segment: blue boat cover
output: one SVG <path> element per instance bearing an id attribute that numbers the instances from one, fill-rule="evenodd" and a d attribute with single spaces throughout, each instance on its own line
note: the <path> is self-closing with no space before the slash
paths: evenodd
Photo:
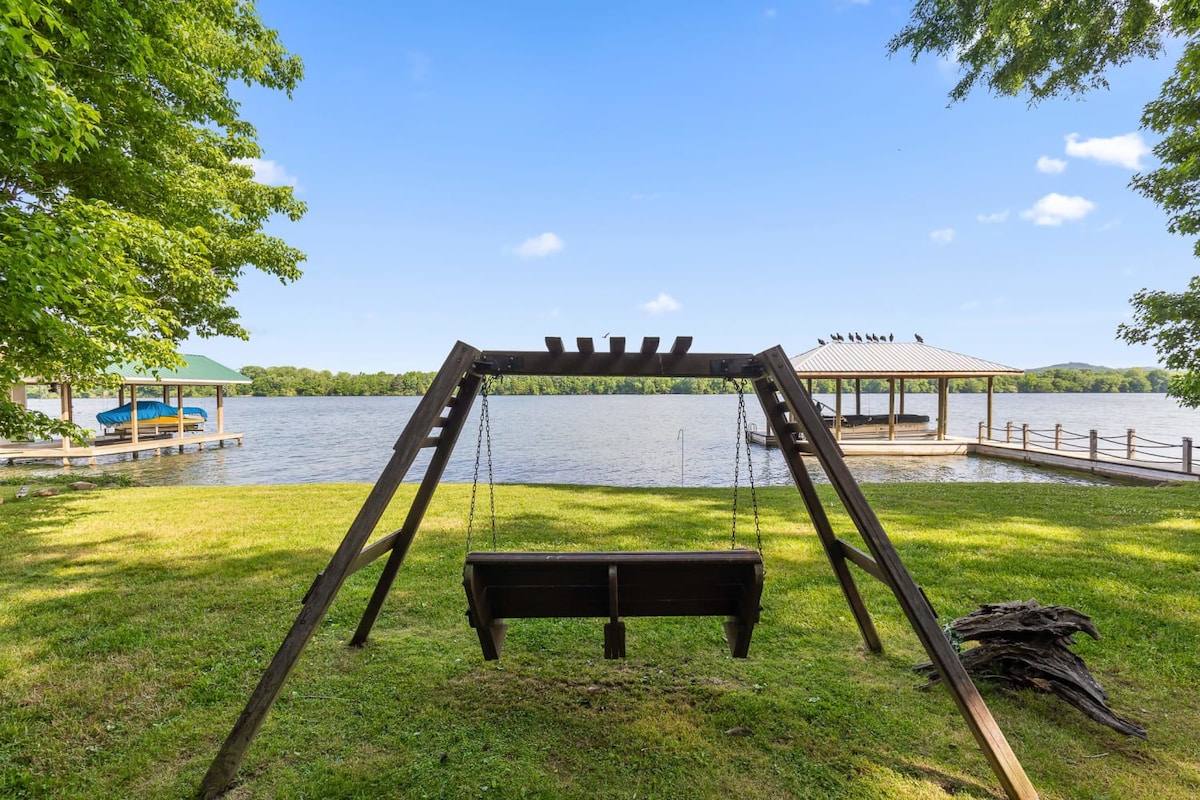
<path id="1" fill-rule="evenodd" d="M 153 419 L 159 417 L 176 417 L 178 413 L 178 407 L 157 401 L 147 401 L 139 400 L 137 407 L 137 416 L 139 420 Z M 131 422 L 131 403 L 106 411 L 97 414 L 97 420 L 103 425 L 109 426 Z M 184 416 L 199 416 L 207 421 L 207 414 L 204 409 L 197 407 L 183 407 Z"/>

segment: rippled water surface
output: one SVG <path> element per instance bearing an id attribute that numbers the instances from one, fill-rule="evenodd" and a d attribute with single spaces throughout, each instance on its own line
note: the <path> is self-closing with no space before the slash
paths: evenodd
<path id="1" fill-rule="evenodd" d="M 737 396 L 675 396 L 602 396 L 494 397 L 490 400 L 494 474 L 497 482 L 592 484 L 626 486 L 726 486 L 732 483 L 737 411 Z M 313 398 L 230 398 L 225 403 L 226 430 L 245 433 L 245 445 L 133 459 L 130 455 L 105 458 L 95 470 L 129 474 L 138 482 L 160 485 L 264 484 L 322 482 L 373 482 L 387 462 L 391 448 L 420 399 L 409 397 L 321 397 Z M 1182 409 L 1163 395 L 1016 394 L 995 396 L 994 407 L 997 428 L 1009 420 L 1045 430 L 1061 423 L 1067 431 L 1085 434 L 1094 427 L 1103 436 L 1122 436 L 1131 427 L 1142 437 L 1174 443 L 1200 429 L 1200 412 Z M 853 457 L 849 466 L 859 481 L 1093 482 L 1081 477 L 987 459 L 963 457 Z M 951 435 L 973 437 L 986 413 L 986 395 L 950 395 L 949 428 Z M 475 465 L 478 402 L 444 477 L 450 482 L 470 482 Z M 780 453 L 755 447 L 751 456 L 759 484 L 789 483 Z M 75 402 L 75 417 L 81 424 L 95 426 L 95 414 L 117 404 L 112 400 L 82 399 Z M 906 412 L 936 415 L 936 397 L 914 394 L 906 399 Z M 887 395 L 862 395 L 862 413 L 887 413 Z M 751 423 L 766 427 L 756 400 L 751 396 L 746 403 Z M 215 399 L 186 400 L 210 411 L 209 430 L 215 428 Z M 31 401 L 32 406 L 56 415 L 58 400 Z M 407 479 L 419 480 L 428 459 L 427 453 L 411 469 Z M 843 398 L 843 412 L 853 411 L 853 396 Z M 87 475 L 93 468 L 74 466 L 71 474 Z M 833 397 L 818 395 L 817 399 L 832 405 Z"/>

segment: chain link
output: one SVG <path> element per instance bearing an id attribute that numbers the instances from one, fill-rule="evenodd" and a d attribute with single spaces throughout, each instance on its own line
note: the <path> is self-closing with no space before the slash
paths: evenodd
<path id="1" fill-rule="evenodd" d="M 757 549 L 762 553 L 762 539 L 755 483 L 751 455 L 751 444 L 748 432 L 748 422 L 745 405 L 745 380 L 734 380 L 726 377 L 726 381 L 733 383 L 737 391 L 738 401 L 737 435 L 735 445 L 735 462 L 734 467 L 731 539 L 731 549 L 737 549 L 737 533 L 738 499 L 740 476 L 740 461 L 744 440 L 748 476 L 752 502 Z"/>
<path id="2" fill-rule="evenodd" d="M 739 387 L 739 412 L 741 419 L 741 429 L 745 432 L 744 443 L 746 454 L 747 473 L 751 495 L 757 548 L 758 552 L 762 554 L 762 539 L 756 489 L 756 485 L 751 455 L 751 444 L 748 432 L 748 423 L 745 405 L 744 392 L 744 380 Z"/>
<path id="3" fill-rule="evenodd" d="M 497 551 L 496 518 L 493 466 L 492 443 L 490 429 L 490 414 L 488 402 L 488 394 L 486 390 L 483 395 L 481 412 L 484 422 L 486 434 L 488 481 L 492 543 L 492 550 Z M 485 385 L 490 388 L 491 377 L 488 377 Z"/>
<path id="4" fill-rule="evenodd" d="M 470 503 L 467 537 L 467 553 L 471 552 L 472 539 L 481 457 L 485 433 L 487 438 L 489 492 L 491 503 L 492 547 L 496 550 L 496 530 L 490 422 L 490 416 L 488 400 L 492 377 L 484 377 L 481 389 L 481 406 Z"/>
<path id="5" fill-rule="evenodd" d="M 735 453 L 732 500 L 731 550 L 736 548 L 736 535 L 738 511 L 738 498 L 742 431 L 742 424 L 741 409 L 743 401 L 743 395 L 741 385 L 736 381 L 727 377 L 726 382 L 731 383 L 737 388 L 739 399 L 739 412 L 737 422 L 737 435 L 735 445 Z"/>

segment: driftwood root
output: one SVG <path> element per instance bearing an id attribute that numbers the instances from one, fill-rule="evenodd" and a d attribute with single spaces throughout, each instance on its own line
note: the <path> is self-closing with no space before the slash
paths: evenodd
<path id="1" fill-rule="evenodd" d="M 1146 728 L 1115 713 L 1107 704 L 1107 695 L 1079 657 L 1068 649 L 1077 633 L 1085 633 L 1098 641 L 1099 632 L 1092 620 L 1076 610 L 1062 606 L 1042 607 L 1033 599 L 1026 602 L 1012 602 L 984 605 L 973 613 L 955 620 L 948 627 L 948 635 L 957 642 L 978 641 L 978 646 L 960 651 L 959 658 L 969 673 L 978 678 L 1004 681 L 1020 688 L 1030 688 L 1054 695 L 1075 707 L 1090 718 L 1123 734 L 1147 738 Z M 934 664 L 928 661 L 913 668 L 929 677 L 928 688 L 941 680 Z"/>

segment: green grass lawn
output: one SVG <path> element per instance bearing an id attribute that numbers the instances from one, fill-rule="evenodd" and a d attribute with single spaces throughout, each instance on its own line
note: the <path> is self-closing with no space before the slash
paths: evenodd
<path id="1" fill-rule="evenodd" d="M 766 581 L 763 615 L 746 660 L 729 659 L 717 619 L 628 619 L 628 660 L 604 661 L 602 620 L 513 620 L 502 661 L 485 663 L 466 619 L 461 580 L 469 486 L 441 487 L 367 647 L 346 648 L 382 561 L 349 579 L 246 758 L 232 798 L 726 798 L 889 798 L 1000 797 L 999 786 L 944 689 L 921 691 L 911 667 L 925 656 L 887 589 L 855 571 L 884 643 L 883 655 L 867 654 L 794 489 L 760 489 Z M 367 485 L 107 489 L 15 502 L 15 486 L 3 485 L 0 509 L 0 798 L 190 797 L 293 619 L 312 578 L 326 563 L 369 490 Z M 1119 712 L 1149 727 L 1149 741 L 1126 739 L 1051 698 L 984 684 L 983 694 L 1034 784 L 1045 798 L 1195 798 L 1200 793 L 1200 491 L 1193 487 L 1161 488 L 930 484 L 866 486 L 865 491 L 910 570 L 946 622 L 987 602 L 1030 599 L 1071 606 L 1093 617 L 1104 638 L 1076 646 Z M 498 486 L 500 549 L 677 549 L 728 547 L 730 492 L 719 490 Z M 398 527 L 415 487 L 404 486 L 379 533 Z M 836 530 L 856 542 L 828 487 L 821 487 Z M 743 516 L 738 533 L 752 547 L 753 528 Z"/>

